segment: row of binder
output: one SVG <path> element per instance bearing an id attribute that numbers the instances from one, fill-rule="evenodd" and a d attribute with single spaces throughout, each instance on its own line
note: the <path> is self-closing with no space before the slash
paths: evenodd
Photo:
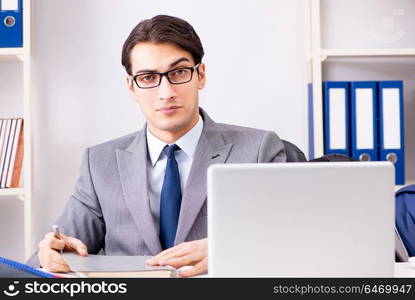
<path id="1" fill-rule="evenodd" d="M 390 161 L 394 163 L 396 174 L 396 184 L 405 184 L 404 145 L 404 124 L 403 81 L 355 81 L 351 82 L 339 81 L 325 81 L 323 86 L 324 130 L 324 149 L 326 154 L 335 153 L 344 154 L 363 161 Z"/>
<path id="2" fill-rule="evenodd" d="M 0 0 L 0 48 L 8 48 L 23 47 L 23 0 Z"/>
<path id="3" fill-rule="evenodd" d="M 19 118 L 20 119 L 1 119 L 0 122 L 0 188 L 14 188 L 19 186 L 20 176 L 22 167 L 23 155 L 23 119 Z"/>

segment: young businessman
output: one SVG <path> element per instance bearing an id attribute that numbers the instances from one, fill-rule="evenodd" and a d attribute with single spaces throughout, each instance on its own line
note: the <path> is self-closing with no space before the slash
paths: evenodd
<path id="1" fill-rule="evenodd" d="M 52 232 L 47 234 L 39 244 L 38 254 L 33 256 L 29 264 L 42 266 L 51 272 L 70 271 L 58 250 L 75 251 L 82 255 L 99 252 L 108 255 L 150 255 L 155 256 L 147 263 L 153 265 L 171 265 L 178 268 L 187 265 L 195 266 L 180 274 L 185 277 L 195 275 L 207 271 L 207 214 L 206 175 L 207 169 L 211 164 L 233 163 L 285 162 L 286 156 L 282 142 L 275 133 L 261 130 L 216 123 L 199 106 L 198 92 L 205 87 L 206 80 L 205 65 L 202 61 L 204 53 L 200 40 L 193 27 L 184 20 L 172 16 L 160 15 L 141 22 L 134 28 L 125 42 L 122 52 L 122 61 L 127 73 L 126 82 L 131 96 L 139 105 L 146 119 L 145 127 L 137 132 L 87 149 L 84 155 L 79 179 L 74 192 L 56 223 L 63 233 L 60 240 Z"/>

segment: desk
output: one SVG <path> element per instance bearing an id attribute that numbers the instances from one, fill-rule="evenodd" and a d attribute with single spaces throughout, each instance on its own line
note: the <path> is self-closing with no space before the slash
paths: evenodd
<path id="1" fill-rule="evenodd" d="M 395 263 L 395 273 L 394 277 L 415 277 L 415 266 L 410 263 L 406 262 L 403 262 L 399 263 Z"/>
<path id="2" fill-rule="evenodd" d="M 394 277 L 404 278 L 403 277 L 415 278 L 415 266 L 410 263 L 406 262 L 401 262 L 399 263 L 395 263 L 394 273 Z M 77 277 L 74 273 L 70 273 L 66 274 L 67 276 L 64 275 L 60 273 L 55 274 L 58 275 L 66 277 Z M 195 278 L 209 278 L 209 274 L 201 274 L 203 275 L 199 275 L 192 277 Z M 38 269 L 44 271 L 46 271 L 44 269 L 40 268 Z M 186 267 L 182 268 L 186 270 Z"/>
<path id="3" fill-rule="evenodd" d="M 405 278 L 403 277 L 411 278 L 415 278 L 415 265 L 412 264 L 408 262 L 398 262 L 400 263 L 395 263 L 394 272 L 394 276 L 392 277 L 399 278 Z M 201 278 L 205 277 L 207 278 L 210 276 L 207 274 L 203 274 L 205 275 L 199 275 L 194 277 L 197 278 Z"/>

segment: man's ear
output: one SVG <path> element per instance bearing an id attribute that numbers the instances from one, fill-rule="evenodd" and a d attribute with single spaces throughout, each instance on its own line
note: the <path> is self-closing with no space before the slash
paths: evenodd
<path id="1" fill-rule="evenodd" d="M 131 77 L 130 76 L 126 76 L 126 81 L 128 90 L 131 97 L 136 101 L 138 101 L 138 99 L 135 93 L 135 88 L 134 83 Z"/>
<path id="2" fill-rule="evenodd" d="M 201 63 L 198 68 L 198 80 L 199 78 L 198 88 L 199 90 L 204 88 L 204 87 L 206 83 L 206 68 L 204 63 Z"/>

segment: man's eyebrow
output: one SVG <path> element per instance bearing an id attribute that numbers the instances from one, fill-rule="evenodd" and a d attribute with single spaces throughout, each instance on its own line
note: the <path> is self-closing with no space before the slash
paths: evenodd
<path id="1" fill-rule="evenodd" d="M 189 62 L 191 61 L 187 58 L 183 57 L 181 58 L 180 58 L 174 62 L 170 64 L 169 68 L 170 66 L 170 68 L 180 63 L 180 62 L 185 61 Z"/>
<path id="2" fill-rule="evenodd" d="M 188 58 L 184 57 L 178 59 L 169 65 L 169 68 L 173 67 L 181 62 L 186 61 L 186 62 L 190 62 L 190 60 Z M 143 70 L 139 70 L 134 74 L 143 73 L 152 73 L 159 72 L 155 69 L 141 69 Z"/>

